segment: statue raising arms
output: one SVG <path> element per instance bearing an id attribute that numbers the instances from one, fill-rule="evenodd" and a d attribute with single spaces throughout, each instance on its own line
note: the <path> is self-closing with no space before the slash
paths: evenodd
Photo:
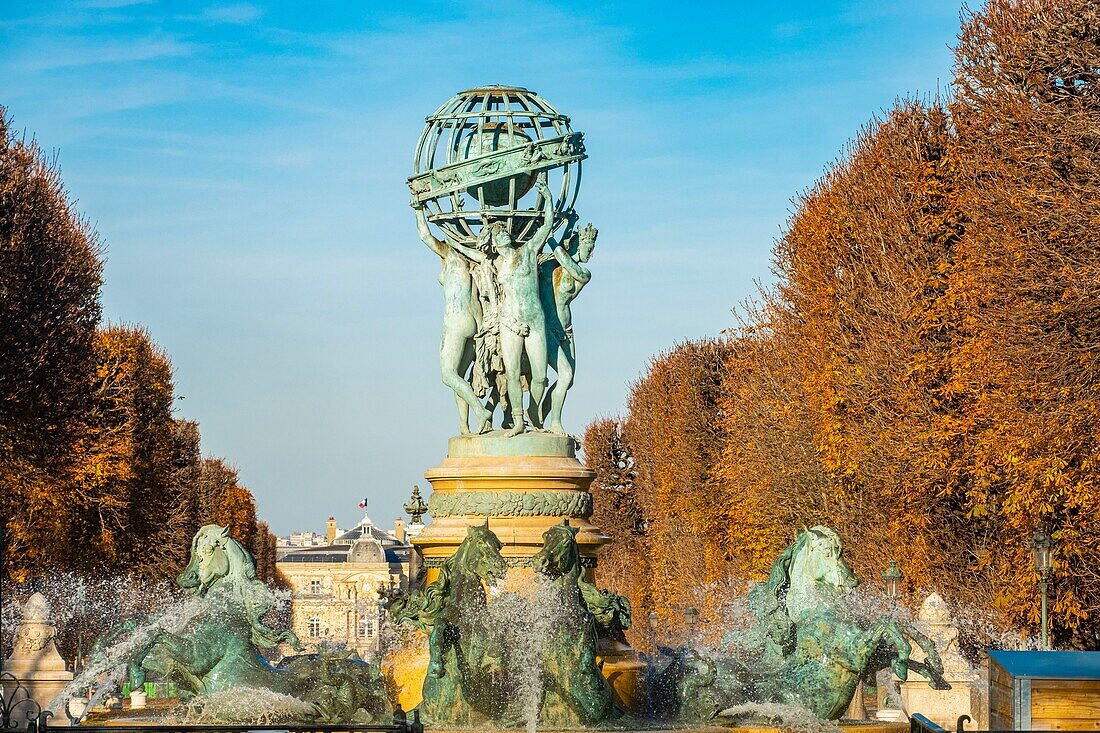
<path id="1" fill-rule="evenodd" d="M 572 326 L 571 303 L 591 279 L 591 272 L 585 265 L 591 257 L 599 231 L 591 224 L 587 224 L 578 234 L 567 232 L 562 238 L 562 244 L 554 247 L 551 257 L 546 257 L 540 265 L 539 284 L 546 320 L 547 351 L 549 363 L 556 370 L 556 381 L 543 401 L 542 410 L 547 429 L 557 434 L 566 434 L 561 422 L 562 410 L 566 395 L 573 382 L 576 354 Z"/>
<path id="2" fill-rule="evenodd" d="M 547 385 L 546 321 L 538 285 L 538 254 L 552 233 L 554 224 L 554 201 L 543 173 L 537 184 L 543 205 L 543 223 L 529 240 L 517 246 L 502 222 L 491 223 L 491 248 L 495 255 L 497 280 L 500 288 L 499 316 L 500 343 L 507 381 L 507 397 L 513 423 L 506 434 L 515 435 L 524 432 L 521 371 L 525 354 L 530 367 L 528 419 L 534 428 L 541 428 L 541 404 Z"/>
<path id="3" fill-rule="evenodd" d="M 440 365 L 442 381 L 453 390 L 458 408 L 461 435 L 469 434 L 469 410 L 474 410 L 475 424 L 482 428 L 491 421 L 491 414 L 478 400 L 470 384 L 464 377 L 474 359 L 474 336 L 478 331 L 482 316 L 479 301 L 475 293 L 469 260 L 454 248 L 434 237 L 429 228 L 423 205 L 414 205 L 420 239 L 443 261 L 439 279 L 444 291 L 443 330 L 440 345 Z"/>

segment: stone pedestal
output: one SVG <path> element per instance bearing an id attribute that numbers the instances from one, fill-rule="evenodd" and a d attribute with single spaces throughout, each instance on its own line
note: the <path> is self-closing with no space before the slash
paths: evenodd
<path id="1" fill-rule="evenodd" d="M 597 661 L 601 666 L 601 670 L 612 691 L 614 703 L 619 709 L 634 712 L 640 710 L 644 702 L 642 697 L 644 693 L 643 684 L 646 666 L 635 650 L 629 647 L 615 644 L 612 648 L 601 645 Z"/>
<path id="2" fill-rule="evenodd" d="M 592 497 L 587 490 L 596 474 L 577 459 L 573 438 L 538 431 L 507 438 L 488 435 L 451 437 L 445 461 L 425 474 L 433 489 L 428 505 L 433 521 L 411 540 L 423 555 L 429 583 L 435 580 L 440 566 L 467 536 L 467 527 L 486 523 L 503 544 L 501 552 L 514 573 L 530 567 L 531 557 L 542 548 L 544 531 L 566 519 L 580 530 L 576 537 L 588 581 L 594 583 L 598 549 L 610 539 L 588 520 L 592 513 Z M 612 688 L 616 706 L 631 711 L 638 706 L 645 666 L 631 647 L 602 643 L 599 653 L 603 673 Z M 406 702 L 418 701 L 419 687 Z M 402 687 L 412 688 L 417 684 L 414 679 Z"/>
<path id="3" fill-rule="evenodd" d="M 548 433 L 533 432 L 507 438 L 492 435 L 455 437 L 450 439 L 446 460 L 424 474 L 434 488 L 428 504 L 433 521 L 412 541 L 424 557 L 429 583 L 438 575 L 438 567 L 453 554 L 467 534 L 467 527 L 489 522 L 490 528 L 503 544 L 502 554 L 512 567 L 529 567 L 531 557 L 541 549 L 543 532 L 566 519 L 580 530 L 576 539 L 591 579 L 598 549 L 609 540 L 588 520 L 592 512 L 592 499 L 587 490 L 596 474 L 577 460 L 573 438 Z"/>
<path id="4" fill-rule="evenodd" d="M 949 730 L 954 729 L 959 715 L 969 715 L 978 729 L 987 727 L 986 712 L 980 689 L 980 674 L 969 665 L 958 649 L 958 630 L 952 625 L 948 605 L 938 594 L 932 593 L 923 603 L 918 616 L 917 628 L 934 642 L 944 667 L 944 678 L 952 687 L 948 690 L 935 690 L 915 674 L 911 674 L 908 681 L 900 683 L 900 693 L 904 708 L 909 713 L 919 713 Z M 914 645 L 911 659 L 923 661 L 924 653 Z"/>
<path id="5" fill-rule="evenodd" d="M 15 630 L 12 656 L 3 661 L 3 671 L 12 674 L 44 711 L 52 700 L 73 680 L 73 673 L 67 671 L 65 662 L 58 652 L 54 640 L 57 631 L 52 624 L 50 611 L 45 598 L 40 593 L 34 593 L 22 608 L 22 618 Z M 5 685 L 5 697 L 14 694 L 14 689 Z M 18 714 L 18 723 L 24 723 L 22 714 Z"/>

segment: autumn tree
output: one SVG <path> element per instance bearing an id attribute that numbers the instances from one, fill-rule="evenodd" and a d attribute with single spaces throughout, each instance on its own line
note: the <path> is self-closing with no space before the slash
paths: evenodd
<path id="1" fill-rule="evenodd" d="M 1029 538 L 1038 525 L 1048 525 L 1055 539 L 1056 633 L 1094 647 L 1100 640 L 1100 532 L 1098 471 L 1100 400 L 1100 251 L 1095 234 L 1100 182 L 1100 7 L 1082 0 L 992 0 L 965 21 L 958 45 L 953 116 L 958 131 L 960 166 L 966 171 L 965 206 L 970 218 L 956 290 L 971 333 L 958 361 L 959 379 L 976 396 L 971 414 L 976 433 L 969 460 L 975 471 L 967 502 L 972 515 L 991 518 L 1000 528 L 997 547 L 986 558 L 989 573 L 998 580 L 997 603 L 1020 621 L 1037 622 L 1037 610 L 1031 601 L 1033 577 L 1026 570 Z"/>
<path id="2" fill-rule="evenodd" d="M 70 541 L 85 548 L 77 567 L 148 563 L 162 560 L 163 547 L 150 541 L 160 538 L 171 498 L 175 425 L 172 417 L 173 389 L 169 357 L 152 342 L 146 330 L 129 327 L 109 327 L 98 332 L 96 342 L 98 360 L 94 383 L 95 400 L 86 416 L 85 432 L 77 446 L 73 470 L 74 500 L 78 512 Z"/>
<path id="3" fill-rule="evenodd" d="M 682 344 L 653 360 L 648 373 L 633 385 L 628 405 L 630 414 L 622 429 L 634 460 L 633 496 L 644 519 L 645 537 L 639 544 L 645 555 L 645 584 L 641 593 L 657 612 L 669 619 L 679 619 L 677 603 L 682 603 L 692 587 L 729 574 L 728 554 L 724 545 L 706 540 L 723 533 L 722 491 L 716 486 L 713 470 L 723 443 L 716 409 L 728 347 L 723 339 Z"/>
<path id="4" fill-rule="evenodd" d="M 87 379 L 95 360 L 93 340 L 100 314 L 99 294 L 101 269 L 98 235 L 73 209 L 55 166 L 46 160 L 36 143 L 20 140 L 10 128 L 5 109 L 0 106 L 0 426 L 4 446 L 17 446 L 22 453 L 34 458 L 54 457 L 67 443 L 88 400 Z"/>
<path id="5" fill-rule="evenodd" d="M 215 524 L 230 528 L 231 536 L 255 554 L 257 531 L 255 502 L 250 492 L 240 485 L 238 471 L 222 459 L 208 458 L 202 460 L 198 489 L 202 510 L 203 524 Z"/>
<path id="6" fill-rule="evenodd" d="M 965 18 L 957 50 L 956 81 L 951 103 L 905 101 L 862 131 L 821 179 L 795 202 L 794 213 L 774 252 L 777 284 L 742 309 L 743 319 L 721 345 L 722 367 L 713 369 L 712 342 L 683 345 L 656 359 L 632 392 L 625 420 L 594 423 L 585 443 L 597 466 L 596 499 L 615 504 L 614 440 L 629 443 L 635 473 L 630 492 L 648 533 L 636 551 L 646 575 L 632 585 L 641 612 L 670 610 L 655 588 L 672 594 L 724 571 L 756 580 L 801 524 L 825 523 L 840 531 L 857 572 L 874 583 L 890 558 L 902 561 L 910 592 L 934 588 L 963 605 L 995 611 L 1004 626 L 1037 632 L 1038 613 L 1027 547 L 1034 528 L 1046 525 L 1056 538 L 1054 628 L 1059 642 L 1095 648 L 1100 630 L 1100 530 L 1096 427 L 1100 402 L 1100 250 L 1095 243 L 1100 137 L 1100 8 L 1074 0 L 995 0 Z"/>
<path id="7" fill-rule="evenodd" d="M 646 581 L 648 561 L 645 545 L 648 525 L 637 500 L 636 473 L 632 453 L 621 422 L 604 417 L 588 425 L 583 438 L 584 462 L 595 471 L 596 476 L 590 488 L 594 509 L 591 519 L 612 541 L 601 549 L 598 560 L 597 577 L 600 586 L 625 595 L 636 603 L 649 607 L 648 585 Z"/>
<path id="8" fill-rule="evenodd" d="M 47 546 L 63 533 L 67 494 L 57 489 L 67 453 L 78 438 L 82 415 L 91 400 L 88 376 L 95 366 L 94 332 L 100 316 L 99 294 L 101 269 L 98 236 L 75 211 L 54 164 L 46 160 L 36 143 L 23 140 L 12 130 L 5 109 L 0 106 L 0 488 L 0 513 L 5 519 L 7 542 L 15 553 L 41 563 L 56 549 Z"/>
<path id="9" fill-rule="evenodd" d="M 138 570 L 155 577 L 173 577 L 186 560 L 192 535 L 203 523 L 222 522 L 264 563 L 264 573 L 273 576 L 273 537 L 265 526 L 257 526 L 254 499 L 224 462 L 201 458 L 198 424 L 174 418 L 172 369 L 168 356 L 141 327 L 100 326 L 100 249 L 97 234 L 75 212 L 54 165 L 45 159 L 35 143 L 23 140 L 12 131 L 4 109 L 0 109 L 0 514 L 3 518 L 6 570 L 19 581 L 48 570 L 93 570 L 100 575 Z"/>

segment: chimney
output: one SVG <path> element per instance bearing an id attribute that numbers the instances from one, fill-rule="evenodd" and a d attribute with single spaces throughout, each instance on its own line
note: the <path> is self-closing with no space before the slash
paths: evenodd
<path id="1" fill-rule="evenodd" d="M 332 545 L 336 537 L 337 527 L 335 517 L 331 516 L 327 519 L 326 528 L 326 540 L 328 545 Z"/>
<path id="2" fill-rule="evenodd" d="M 405 526 L 402 518 L 399 517 L 394 520 L 394 535 L 400 542 L 405 543 Z"/>

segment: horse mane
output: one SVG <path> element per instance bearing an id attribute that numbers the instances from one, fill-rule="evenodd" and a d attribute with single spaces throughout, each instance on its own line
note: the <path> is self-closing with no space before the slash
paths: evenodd
<path id="1" fill-rule="evenodd" d="M 226 575 L 211 586 L 226 583 L 244 603 L 251 628 L 251 639 L 255 645 L 265 648 L 272 648 L 285 641 L 296 649 L 300 648 L 297 637 L 289 630 L 279 631 L 266 625 L 262 618 L 273 608 L 269 586 L 257 577 L 255 560 L 239 541 L 226 534 L 220 544 L 228 559 L 229 569 Z"/>
<path id="2" fill-rule="evenodd" d="M 787 592 L 790 587 L 790 568 L 794 559 L 805 547 L 809 537 L 809 530 L 799 533 L 777 558 L 773 564 L 767 580 L 754 588 L 749 593 L 750 606 L 771 639 L 786 651 L 795 643 L 795 627 L 788 614 L 785 602 Z"/>

